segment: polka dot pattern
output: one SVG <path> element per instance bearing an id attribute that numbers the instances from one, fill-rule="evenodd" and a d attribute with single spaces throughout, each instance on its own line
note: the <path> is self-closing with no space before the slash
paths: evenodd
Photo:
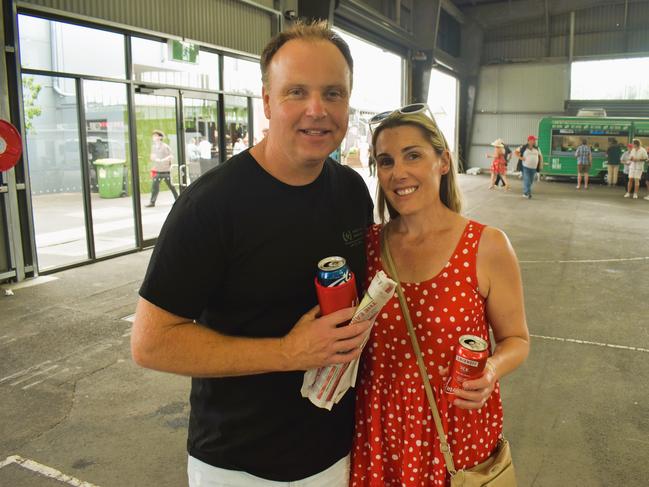
<path id="1" fill-rule="evenodd" d="M 419 371 L 396 292 L 378 316 L 363 356 L 357 387 L 356 426 L 352 455 L 352 471 L 350 484 L 355 487 L 370 486 L 420 487 L 450 485 L 438 437 Z M 449 365 L 461 335 L 472 334 L 489 341 L 488 325 L 485 312 L 485 300 L 478 292 L 476 270 L 477 248 L 484 226 L 470 220 L 450 260 L 435 277 L 420 283 L 402 283 L 438 407 L 451 449 L 456 468 L 470 468 L 485 460 L 493 451 L 502 432 L 502 408 L 498 383 L 486 404 L 479 410 L 468 411 L 454 407 L 447 402 L 439 369 Z M 382 267 L 380 259 L 380 226 L 373 226 L 369 231 L 367 242 L 368 283 Z"/>

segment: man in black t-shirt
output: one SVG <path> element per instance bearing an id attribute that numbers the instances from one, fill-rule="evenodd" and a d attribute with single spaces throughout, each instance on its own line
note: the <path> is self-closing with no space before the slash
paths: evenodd
<path id="1" fill-rule="evenodd" d="M 270 126 L 267 138 L 203 175 L 180 195 L 161 231 L 140 294 L 132 336 L 132 350 L 135 361 L 142 366 L 192 377 L 188 448 L 189 485 L 272 485 L 306 479 L 314 486 L 347 484 L 354 411 L 353 390 L 329 411 L 317 407 L 299 394 L 305 369 L 350 361 L 358 357 L 369 322 L 337 327 L 351 318 L 354 309 L 350 308 L 319 318 L 314 283 L 318 260 L 334 254 L 345 257 L 360 286 L 365 277 L 364 233 L 372 221 L 373 206 L 363 179 L 353 170 L 326 157 L 341 143 L 347 128 L 352 75 L 352 58 L 345 42 L 322 23 L 308 26 L 300 24 L 276 36 L 265 49 L 261 59 L 264 111 Z"/>

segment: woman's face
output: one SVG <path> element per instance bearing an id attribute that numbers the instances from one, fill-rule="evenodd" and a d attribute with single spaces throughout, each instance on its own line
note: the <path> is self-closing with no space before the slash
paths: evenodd
<path id="1" fill-rule="evenodd" d="M 447 150 L 440 157 L 419 128 L 411 125 L 404 125 L 396 128 L 383 129 L 378 136 L 376 143 L 376 155 L 377 173 L 380 185 L 388 201 L 400 215 L 414 214 L 427 208 L 439 201 L 439 194 L 441 177 L 449 171 L 450 159 Z"/>

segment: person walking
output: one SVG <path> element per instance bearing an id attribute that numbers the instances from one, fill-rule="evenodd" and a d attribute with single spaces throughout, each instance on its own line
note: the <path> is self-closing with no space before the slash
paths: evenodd
<path id="1" fill-rule="evenodd" d="M 154 207 L 159 193 L 160 186 L 160 182 L 164 181 L 172 193 L 174 200 L 178 199 L 178 194 L 171 180 L 171 176 L 170 169 L 173 162 L 173 155 L 170 147 L 163 140 L 165 136 L 163 132 L 155 129 L 152 133 L 152 143 L 150 155 L 152 182 L 152 188 L 150 202 L 145 207 Z"/>
<path id="2" fill-rule="evenodd" d="M 588 190 L 589 178 L 589 171 L 592 164 L 592 152 L 587 143 L 587 139 L 581 139 L 581 145 L 575 150 L 575 155 L 577 162 L 577 184 L 576 189 L 581 189 L 582 176 L 584 181 L 584 189 Z"/>
<path id="3" fill-rule="evenodd" d="M 537 139 L 533 134 L 527 137 L 527 144 L 516 150 L 516 155 L 521 162 L 521 166 L 523 178 L 523 196 L 528 199 L 532 199 L 532 188 L 537 172 L 542 167 L 543 161 L 542 155 L 536 143 Z"/>
<path id="4" fill-rule="evenodd" d="M 178 199 L 162 229 L 140 291 L 131 342 L 134 361 L 144 367 L 191 377 L 187 472 L 190 487 L 226 486 L 235 487 L 340 486 L 348 484 L 355 397 L 349 392 L 330 411 L 319 408 L 300 395 L 305 370 L 333 364 L 348 363 L 357 358 L 371 324 L 366 321 L 339 327 L 351 319 L 355 308 L 348 308 L 320 317 L 314 283 L 318 260 L 331 255 L 344 256 L 360 287 L 364 280 L 366 259 L 363 235 L 373 220 L 373 203 L 363 179 L 357 172 L 328 158 L 345 136 L 348 124 L 353 65 L 349 46 L 323 22 L 308 24 L 298 22 L 269 41 L 261 56 L 263 108 L 270 127 L 267 137 L 197 179 Z"/>
<path id="5" fill-rule="evenodd" d="M 462 216 L 455 168 L 445 139 L 428 110 L 415 111 L 417 105 L 393 111 L 375 127 L 372 145 L 380 188 L 377 204 L 383 224 L 371 227 L 367 238 L 368 280 L 382 269 L 391 275 L 386 254 L 391 254 L 414 330 L 412 341 L 419 343 L 434 401 L 441 417 L 456 469 L 471 468 L 488 459 L 498 448 L 503 421 L 499 379 L 515 370 L 529 354 L 529 337 L 524 310 L 521 277 L 515 253 L 503 232 Z M 445 459 L 418 364 L 399 299 L 393 296 L 377 317 L 361 361 L 357 389 L 356 432 L 352 454 L 351 487 L 398 486 L 450 486 L 450 480 L 445 467 Z M 460 337 L 467 334 L 475 335 L 488 342 L 491 352 L 484 374 L 478 379 L 466 382 L 453 401 L 443 389 Z M 491 347 L 490 330 L 494 335 L 495 347 Z"/>
<path id="6" fill-rule="evenodd" d="M 508 165 L 510 161 L 512 156 L 512 152 L 509 146 L 503 141 L 504 154 L 505 162 L 505 174 L 507 171 Z M 496 187 L 502 186 L 506 186 L 505 182 L 500 174 L 497 174 L 495 184 Z"/>
<path id="7" fill-rule="evenodd" d="M 495 189 L 496 177 L 500 176 L 504 182 L 505 190 L 509 190 L 509 186 L 506 174 L 507 166 L 507 162 L 505 158 L 505 146 L 503 140 L 499 138 L 490 144 L 495 148 L 493 154 L 487 154 L 487 157 L 493 159 L 490 169 L 491 177 L 489 189 Z"/>

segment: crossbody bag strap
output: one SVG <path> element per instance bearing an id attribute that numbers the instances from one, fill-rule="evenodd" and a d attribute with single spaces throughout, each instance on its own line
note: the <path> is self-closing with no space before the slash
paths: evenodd
<path id="1" fill-rule="evenodd" d="M 382 229 L 381 246 L 382 260 L 386 264 L 388 272 L 397 283 L 397 291 L 403 315 L 407 325 L 409 334 L 423 381 L 427 397 L 441 444 L 440 448 L 444 456 L 446 467 L 452 478 L 457 473 L 438 409 L 436 405 L 434 394 L 429 379 L 428 374 L 417 339 L 410 315 L 406 300 L 391 256 L 387 239 L 387 226 Z"/>

